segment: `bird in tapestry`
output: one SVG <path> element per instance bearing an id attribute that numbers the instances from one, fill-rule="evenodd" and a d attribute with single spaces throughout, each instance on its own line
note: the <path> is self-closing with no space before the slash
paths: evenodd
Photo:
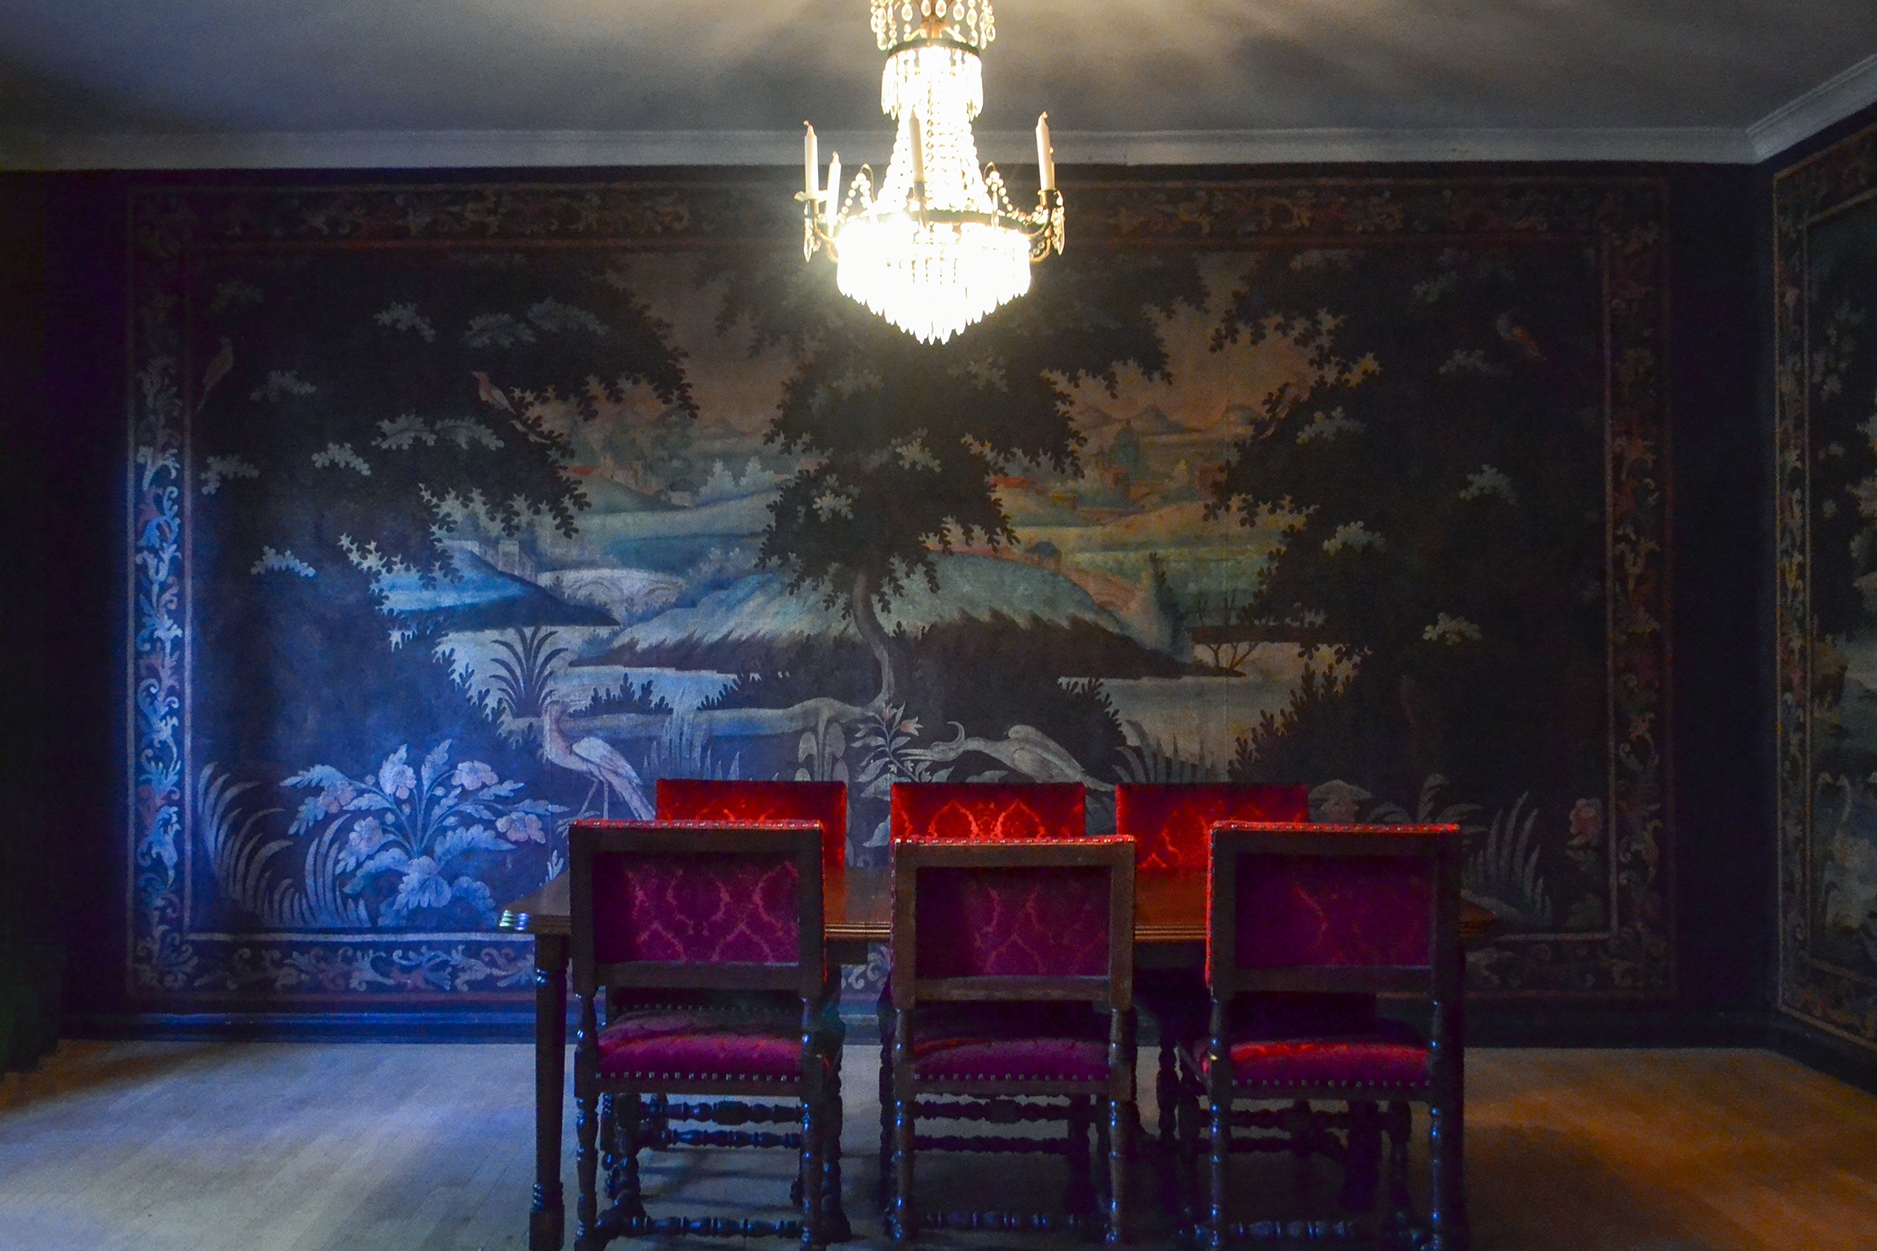
<path id="1" fill-rule="evenodd" d="M 596 790 L 602 799 L 602 820 L 609 817 L 610 797 L 615 791 L 636 820 L 653 820 L 655 815 L 637 771 L 609 744 L 597 736 L 585 736 L 571 742 L 563 725 L 568 706 L 564 700 L 550 699 L 542 704 L 543 756 L 547 762 L 589 778 L 592 783 L 580 808 L 582 816 L 586 813 Z"/>

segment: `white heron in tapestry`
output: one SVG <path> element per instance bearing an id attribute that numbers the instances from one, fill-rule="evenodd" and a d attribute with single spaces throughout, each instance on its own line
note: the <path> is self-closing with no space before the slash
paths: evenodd
<path id="1" fill-rule="evenodd" d="M 550 699 L 542 703 L 543 755 L 547 762 L 590 778 L 593 782 L 579 810 L 584 816 L 596 789 L 602 797 L 602 819 L 608 819 L 610 794 L 615 791 L 636 819 L 653 820 L 656 813 L 646 798 L 642 781 L 634 768 L 609 744 L 597 736 L 587 736 L 570 742 L 562 723 L 568 705 L 562 699 Z"/>

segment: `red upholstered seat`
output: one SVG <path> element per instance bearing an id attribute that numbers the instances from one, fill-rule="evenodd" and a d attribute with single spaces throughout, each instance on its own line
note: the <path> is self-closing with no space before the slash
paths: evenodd
<path id="1" fill-rule="evenodd" d="M 1026 1002 L 974 1003 L 931 1003 L 916 1016 L 913 1049 L 916 1075 L 923 1079 L 1055 1080 L 1098 1081 L 1107 1073 L 1108 1016 L 1085 1005 Z"/>
<path id="2" fill-rule="evenodd" d="M 599 1036 L 599 1072 L 605 1077 L 650 1078 L 662 1080 L 701 1077 L 717 1080 L 798 1080 L 801 1074 L 801 1036 L 798 1012 L 728 1011 L 680 1007 L 644 1009 L 614 1019 Z"/>
<path id="3" fill-rule="evenodd" d="M 1139 872 L 1203 872 L 1208 864 L 1210 828 L 1220 822 L 1300 822 L 1309 820 L 1308 788 L 1303 786 L 1203 784 L 1122 784 L 1116 786 L 1116 834 L 1135 839 Z"/>
<path id="4" fill-rule="evenodd" d="M 891 833 L 894 840 L 985 842 L 1078 839 L 1086 834 L 1085 793 L 1081 784 L 894 783 L 891 792 Z"/>
<path id="5" fill-rule="evenodd" d="M 815 821 L 822 825 L 823 874 L 837 875 L 845 871 L 847 824 L 847 793 L 843 782 L 731 780 L 663 778 L 656 783 L 656 810 L 659 820 L 692 820 L 730 822 Z"/>
<path id="6" fill-rule="evenodd" d="M 964 1037 L 914 1042 L 914 1075 L 921 1080 L 1053 1081 L 1099 1082 L 1109 1074 L 1106 1042 L 1067 1038 L 988 1039 Z"/>
<path id="7" fill-rule="evenodd" d="M 1080 787 L 894 787 L 894 832 L 892 851 L 893 970 L 882 1005 L 882 1189 L 889 1235 L 898 1245 L 918 1228 L 911 1161 L 916 1150 L 1042 1151 L 1062 1156 L 1069 1170 L 1063 1206 L 1080 1216 L 1097 1210 L 1088 1143 L 1094 1124 L 1106 1127 L 1107 1241 L 1126 1241 L 1127 1137 L 1132 1121 L 1132 895 L 1135 850 L 1125 839 L 1037 839 L 1032 832 L 1082 820 Z M 924 1136 L 914 1129 L 918 1119 L 1005 1121 L 1016 1098 L 1051 1099 L 1025 1106 L 1021 1120 L 1061 1123 L 1062 1137 Z M 975 1211 L 969 1220 L 989 1228 L 1025 1228 L 1029 1216 Z M 1039 816 L 1039 804 L 1017 813 L 1008 801 L 1040 793 L 1057 804 L 1053 816 Z M 979 807 L 976 792 L 995 797 Z"/>
<path id="8" fill-rule="evenodd" d="M 1388 1019 L 1377 1020 L 1362 1028 L 1331 1032 L 1285 1029 L 1279 1011 L 1234 1030 L 1229 1049 L 1235 1081 L 1242 1086 L 1261 1087 L 1351 1085 L 1419 1090 L 1428 1082 L 1429 1047 L 1407 1025 Z M 1347 1010 L 1333 1005 L 1321 1013 L 1323 1021 L 1310 1022 L 1311 1010 L 1304 1008 L 1292 1024 L 1330 1024 Z M 1210 1072 L 1203 1046 L 1195 1067 L 1202 1073 Z"/>

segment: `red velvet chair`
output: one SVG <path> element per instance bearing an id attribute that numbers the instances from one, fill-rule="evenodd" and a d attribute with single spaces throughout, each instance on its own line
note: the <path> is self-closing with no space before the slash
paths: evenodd
<path id="1" fill-rule="evenodd" d="M 890 833 L 893 844 L 903 841 L 1010 842 L 1083 839 L 1087 834 L 1085 789 L 1080 783 L 1022 784 L 947 783 L 893 783 L 890 792 Z M 893 1042 L 893 1015 L 890 1009 L 891 979 L 881 989 L 877 1015 L 881 1042 L 879 1099 L 881 1104 L 880 1149 L 883 1162 L 890 1153 L 890 1077 Z M 885 1204 L 891 1182 L 883 1169 L 879 1186 L 880 1201 Z M 1082 1123 L 1083 1109 L 1073 1104 L 1066 1114 L 1072 1125 Z M 946 1011 L 955 1018 L 968 1010 L 955 1008 Z"/>
<path id="2" fill-rule="evenodd" d="M 656 782 L 656 815 L 660 821 L 709 821 L 741 824 L 783 821 L 816 821 L 821 827 L 823 880 L 835 880 L 845 874 L 848 806 L 846 784 L 839 782 L 740 780 L 662 778 Z M 656 1150 L 707 1138 L 715 1146 L 767 1145 L 774 1135 L 734 1130 L 727 1133 L 674 1129 L 671 1103 L 655 1096 L 642 1111 L 641 1142 Z M 824 1193 L 830 1205 L 828 1240 L 841 1241 L 848 1237 L 848 1222 L 840 1205 L 841 1161 L 838 1133 L 826 1147 Z M 734 1124 L 780 1122 L 793 1116 L 790 1109 L 733 1104 Z M 699 1102 L 681 1105 L 679 1120 L 704 1124 L 725 1123 L 715 1104 Z M 837 1046 L 844 1042 L 845 1028 L 838 1012 L 838 994 L 830 988 L 828 1025 Z M 843 1113 L 838 1065 L 833 1072 L 829 1096 L 837 1124 Z M 602 1141 L 611 1149 L 614 1119 L 609 1115 L 602 1118 Z"/>
<path id="3" fill-rule="evenodd" d="M 797 1237 L 805 1248 L 824 1245 L 829 1235 L 823 1180 L 826 1145 L 840 1135 L 839 1113 L 829 1098 L 841 1048 L 828 1029 L 828 985 L 823 935 L 821 826 L 812 822 L 763 824 L 576 821 L 570 832 L 572 982 L 580 1007 L 575 1059 L 578 1198 L 577 1251 L 597 1251 L 613 1238 L 693 1233 Z M 799 1135 L 773 1135 L 773 1144 L 797 1147 L 800 1221 L 649 1218 L 642 1205 L 637 1165 L 642 1098 L 676 1094 L 709 1095 L 722 1116 L 726 1097 L 749 1096 L 798 1100 Z M 601 1098 L 616 1101 L 618 1141 L 608 1167 L 609 1210 L 599 1212 L 597 1139 Z M 597 1004 L 603 991 L 607 1002 L 603 1030 Z"/>
<path id="4" fill-rule="evenodd" d="M 1136 841 L 1138 874 L 1207 872 L 1212 827 L 1222 821 L 1303 822 L 1309 821 L 1308 787 L 1281 785 L 1178 784 L 1121 783 L 1115 793 L 1116 834 Z M 1142 969 L 1137 975 L 1136 1000 L 1154 1018 L 1160 1042 L 1156 1080 L 1160 1187 L 1163 1204 L 1176 1215 L 1181 1215 L 1176 1143 L 1179 1109 L 1183 1103 L 1194 1109 L 1201 1089 L 1197 1072 L 1184 1071 L 1178 1060 L 1182 1044 L 1188 1047 L 1204 1033 L 1208 1002 L 1203 976 L 1190 969 Z"/>
<path id="5" fill-rule="evenodd" d="M 1080 783 L 992 784 L 970 783 L 893 783 L 891 790 L 890 832 L 892 840 L 996 841 L 1003 842 L 1042 839 L 1079 839 L 1086 836 L 1085 789 Z"/>
<path id="6" fill-rule="evenodd" d="M 913 1241 L 921 1227 L 998 1230 L 1081 1228 L 1095 1223 L 1081 1212 L 1090 1188 L 1086 1120 L 1018 1100 L 1038 1097 L 1066 1099 L 1071 1108 L 1101 1105 L 1108 1139 L 1102 1181 L 1108 1242 L 1125 1241 L 1128 1219 L 1127 1147 L 1132 1105 L 1133 848 L 1121 838 L 1071 841 L 974 842 L 900 841 L 893 844 L 891 1117 L 889 1235 L 897 1246 Z M 967 1118 L 998 1121 L 1068 1119 L 1070 1140 L 1056 1148 L 1070 1162 L 1068 1216 L 984 1211 L 921 1214 L 915 1206 L 914 1169 L 918 1149 L 1035 1150 L 1034 1139 L 933 1139 L 916 1134 L 918 1118 Z"/>
<path id="7" fill-rule="evenodd" d="M 1461 835 L 1456 825 L 1348 826 L 1296 824 L 1220 825 L 1214 829 L 1209 884 L 1207 966 L 1211 1010 L 1205 1045 L 1184 1057 L 1204 1080 L 1209 1106 L 1210 1203 L 1201 1243 L 1219 1251 L 1235 1238 L 1273 1236 L 1277 1223 L 1234 1224 L 1227 1209 L 1229 1159 L 1234 1150 L 1260 1149 L 1258 1138 L 1234 1138 L 1234 1123 L 1279 1127 L 1283 1118 L 1238 1112 L 1234 1100 L 1339 1101 L 1349 1107 L 1347 1154 L 1355 1167 L 1377 1135 L 1369 1113 L 1377 1103 L 1390 1141 L 1392 1203 L 1397 1232 L 1436 1251 L 1462 1251 L 1467 1243 L 1462 1184 L 1462 960 L 1458 929 Z M 1414 1230 L 1406 1165 L 1410 1102 L 1424 1102 L 1430 1110 L 1432 1199 L 1426 1229 Z M 1429 1000 L 1432 1020 L 1428 1037 L 1380 1016 L 1352 1017 L 1347 996 L 1411 993 Z M 1350 1236 L 1363 1232 L 1359 1222 L 1321 1222 L 1312 1237 Z"/>

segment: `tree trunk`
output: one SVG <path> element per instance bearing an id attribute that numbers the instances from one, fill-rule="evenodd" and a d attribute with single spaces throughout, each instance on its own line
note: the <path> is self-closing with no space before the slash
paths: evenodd
<path id="1" fill-rule="evenodd" d="M 874 587 L 872 578 L 865 572 L 858 572 L 855 577 L 850 597 L 850 608 L 858 635 L 873 653 L 880 671 L 880 690 L 869 706 L 870 710 L 884 712 L 898 706 L 895 675 L 890 644 L 873 606 Z"/>

